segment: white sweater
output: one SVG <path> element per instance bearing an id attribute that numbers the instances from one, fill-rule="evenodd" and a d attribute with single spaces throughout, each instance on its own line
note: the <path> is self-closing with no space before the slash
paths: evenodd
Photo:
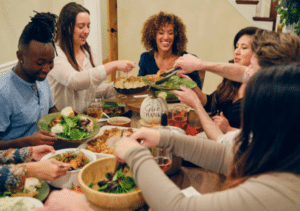
<path id="1" fill-rule="evenodd" d="M 89 53 L 85 52 L 85 57 L 84 62 L 82 68 L 80 65 L 81 71 L 78 71 L 73 68 L 69 62 L 65 54 L 58 45 L 57 50 L 58 56 L 55 57 L 54 62 L 54 67 L 49 73 L 47 77 L 50 85 L 53 97 L 54 103 L 58 110 L 61 110 L 65 107 L 70 106 L 74 108 L 81 113 L 87 109 L 91 104 L 94 100 L 97 92 L 102 90 L 107 93 L 113 89 L 112 86 L 102 82 L 107 79 L 107 75 L 105 69 L 103 65 L 99 65 L 95 67 L 92 67 L 89 57 Z"/>

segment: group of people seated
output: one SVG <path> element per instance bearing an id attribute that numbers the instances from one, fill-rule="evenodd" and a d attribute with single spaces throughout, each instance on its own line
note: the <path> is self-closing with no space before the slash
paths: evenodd
<path id="1" fill-rule="evenodd" d="M 300 143 L 296 140 L 299 129 L 300 84 L 300 38 L 291 33 L 279 33 L 252 27 L 247 27 L 239 31 L 234 38 L 234 58 L 232 62 L 222 63 L 205 61 L 186 51 L 187 38 L 185 26 L 180 18 L 173 14 L 161 12 L 152 16 L 146 21 L 142 30 L 142 43 L 147 51 L 141 54 L 139 65 L 139 75 L 155 74 L 158 70 L 179 67 L 178 76 L 194 80 L 198 86 L 191 90 L 181 86 L 181 91 L 172 91 L 181 102 L 193 108 L 197 113 L 206 136 L 193 137 L 170 132 L 146 128 L 142 128 L 130 136 L 117 141 L 114 145 L 115 157 L 121 162 L 125 162 L 129 165 L 136 183 L 141 190 L 146 201 L 152 210 L 300 210 Z M 108 75 L 116 69 L 128 73 L 135 67 L 135 63 L 127 60 L 110 62 L 103 65 L 95 63 L 93 53 L 86 40 L 90 32 L 90 22 L 89 11 L 79 4 L 72 2 L 63 7 L 58 17 L 50 13 L 37 13 L 25 27 L 20 37 L 17 54 L 18 62 L 13 68 L 0 77 L 0 162 L 0 192 L 21 190 L 27 177 L 36 177 L 46 180 L 53 180 L 65 174 L 71 166 L 58 161 L 52 160 L 39 161 L 45 154 L 56 151 L 53 147 L 57 139 L 53 133 L 38 130 L 37 121 L 46 114 L 59 111 L 69 105 L 80 113 L 84 112 L 97 96 L 110 97 L 113 93 L 113 87 L 105 81 Z M 149 151 L 149 147 L 167 148 L 186 160 L 204 168 L 226 175 L 226 181 L 221 191 L 200 196 L 188 197 L 184 196 L 176 185 L 160 170 Z M 90 210 L 88 203 L 82 194 L 63 190 L 53 192 L 41 210 Z M 209 71 L 225 78 L 212 94 L 202 93 L 199 71 Z M 206 112 L 212 112 L 212 117 Z"/>

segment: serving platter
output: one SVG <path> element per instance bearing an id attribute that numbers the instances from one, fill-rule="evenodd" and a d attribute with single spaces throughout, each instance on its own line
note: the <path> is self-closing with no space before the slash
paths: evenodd
<path id="1" fill-rule="evenodd" d="M 106 130 L 110 130 L 114 128 L 123 129 L 123 130 L 126 129 L 130 129 L 127 127 L 113 126 L 107 125 L 102 127 L 101 128 L 98 134 L 96 135 L 95 136 L 92 140 L 90 139 L 81 144 L 78 148 L 80 149 L 84 149 L 89 150 L 87 149 L 86 149 L 88 145 L 89 142 L 104 134 L 104 133 Z M 95 152 L 91 151 L 96 154 L 97 159 L 103 158 L 106 157 L 112 157 L 115 155 L 111 154 L 101 153 Z M 129 128 L 133 130 L 133 132 L 137 131 L 139 129 L 135 128 Z"/>
<path id="2" fill-rule="evenodd" d="M 167 81 L 163 83 L 158 85 L 154 82 L 149 81 L 145 75 L 143 78 L 144 82 L 151 87 L 153 87 L 159 90 L 180 90 L 180 86 L 184 86 L 188 88 L 194 88 L 197 86 L 196 82 L 193 81 L 189 79 L 183 78 L 178 78 L 180 77 L 176 76 L 177 75 L 173 76 Z M 173 85 L 172 82 L 172 81 L 175 81 Z"/>
<path id="3" fill-rule="evenodd" d="M 118 88 L 114 86 L 115 89 L 118 93 L 123 94 L 135 94 L 140 93 L 146 91 L 149 87 L 147 84 L 146 86 L 134 88 Z"/>

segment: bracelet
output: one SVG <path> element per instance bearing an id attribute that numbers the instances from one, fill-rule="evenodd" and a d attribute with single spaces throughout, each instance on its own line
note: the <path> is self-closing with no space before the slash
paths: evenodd
<path id="1" fill-rule="evenodd" d="M 28 171 L 27 173 L 27 168 L 26 164 L 23 164 L 23 168 L 24 176 L 28 176 L 27 175 Z"/>

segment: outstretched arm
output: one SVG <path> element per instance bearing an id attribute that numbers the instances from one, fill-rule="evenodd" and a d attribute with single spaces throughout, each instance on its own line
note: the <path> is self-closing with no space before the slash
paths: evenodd
<path id="1" fill-rule="evenodd" d="M 203 60 L 200 59 L 190 54 L 186 54 L 179 58 L 175 61 L 174 67 L 179 67 L 183 68 L 176 74 L 185 74 L 195 71 L 193 70 L 205 71 L 209 71 L 211 72 L 219 75 L 230 80 L 235 81 L 242 82 L 242 81 L 246 67 L 238 64 L 226 63 L 214 62 L 210 62 Z"/>

